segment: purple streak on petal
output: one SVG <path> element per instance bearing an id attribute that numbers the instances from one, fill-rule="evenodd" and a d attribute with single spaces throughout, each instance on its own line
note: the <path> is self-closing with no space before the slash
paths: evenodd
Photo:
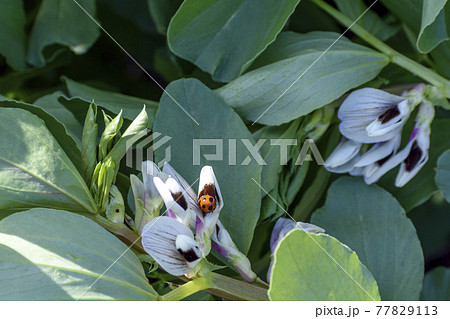
<path id="1" fill-rule="evenodd" d="M 226 249 L 224 249 L 224 248 L 213 241 L 211 241 L 211 244 L 213 248 L 214 249 L 220 254 L 225 257 L 226 257 L 228 253 Z"/>
<path id="2" fill-rule="evenodd" d="M 175 219 L 176 219 L 176 217 L 174 213 L 169 209 L 167 212 L 169 217 Z"/>
<path id="3" fill-rule="evenodd" d="M 203 223 L 197 215 L 196 218 L 196 235 L 197 235 L 201 234 L 203 227 Z"/>
<path id="4" fill-rule="evenodd" d="M 408 142 L 415 138 L 418 132 L 419 132 L 419 128 L 417 127 L 415 127 L 412 132 L 408 141 Z"/>

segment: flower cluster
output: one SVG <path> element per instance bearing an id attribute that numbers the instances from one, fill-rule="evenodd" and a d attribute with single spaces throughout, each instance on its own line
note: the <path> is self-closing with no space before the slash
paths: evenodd
<path id="1" fill-rule="evenodd" d="M 434 116 L 434 108 L 431 102 L 424 99 L 424 85 L 419 85 L 415 88 L 406 92 L 401 96 L 392 95 L 383 91 L 371 88 L 365 88 L 352 92 L 345 100 L 339 109 L 338 116 L 341 121 L 339 128 L 343 138 L 339 144 L 325 162 L 325 168 L 329 171 L 336 173 L 348 173 L 355 176 L 363 176 L 366 183 L 371 184 L 377 181 L 388 171 L 401 164 L 395 183 L 396 187 L 402 187 L 414 177 L 427 161 L 430 141 L 430 126 Z M 416 119 L 415 127 L 412 131 L 407 145 L 400 151 L 402 129 L 414 109 L 419 104 L 419 109 Z"/>
<path id="2" fill-rule="evenodd" d="M 184 275 L 188 277 L 205 274 L 211 267 L 206 258 L 212 247 L 232 264 L 245 280 L 252 282 L 256 280 L 257 276 L 251 269 L 250 263 L 246 256 L 239 251 L 225 228 L 218 218 L 224 204 L 220 189 L 212 167 L 204 166 L 200 173 L 198 194 L 196 194 L 188 183 L 166 162 L 161 172 L 152 161 L 147 161 L 142 164 L 143 183 L 135 176 L 131 178 L 136 210 L 135 227 L 142 236 L 142 243 L 145 250 L 164 270 L 175 276 Z M 167 216 L 159 216 L 159 211 L 164 201 L 166 208 Z"/>

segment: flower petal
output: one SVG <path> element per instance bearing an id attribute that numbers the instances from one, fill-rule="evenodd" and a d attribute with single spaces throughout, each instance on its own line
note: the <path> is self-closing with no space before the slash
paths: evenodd
<path id="1" fill-rule="evenodd" d="M 165 163 L 163 167 L 163 172 L 169 175 L 178 182 L 178 184 L 182 187 L 184 191 L 187 195 L 188 203 L 188 205 L 193 207 L 197 207 L 197 203 L 198 199 L 194 191 L 187 181 L 168 163 Z"/>
<path id="2" fill-rule="evenodd" d="M 189 213 L 187 210 L 187 203 L 181 188 L 176 181 L 172 178 L 168 178 L 165 184 L 159 177 L 154 177 L 153 180 L 154 184 L 165 203 L 167 210 L 172 212 L 174 214 L 178 221 L 186 225 L 190 225 L 190 218 Z"/>
<path id="3" fill-rule="evenodd" d="M 142 233 L 142 244 L 146 252 L 167 272 L 175 276 L 180 276 L 188 273 L 192 270 L 183 256 L 177 251 L 176 242 L 178 236 L 181 235 L 187 236 L 193 240 L 194 236 L 188 227 L 171 218 L 164 216 L 154 219 L 145 226 Z"/>
<path id="4" fill-rule="evenodd" d="M 380 142 L 371 147 L 368 151 L 361 155 L 355 165 L 355 167 L 363 167 L 374 163 L 385 158 L 391 154 L 396 152 L 401 142 L 401 136 L 402 135 L 398 134 L 390 140 L 385 142 Z"/>
<path id="5" fill-rule="evenodd" d="M 357 117 L 361 119 L 365 118 L 367 119 L 371 118 L 373 120 L 383 113 L 386 109 L 398 104 L 405 99 L 405 98 L 390 94 L 384 91 L 372 88 L 364 88 L 352 92 L 344 101 L 340 107 L 338 113 L 339 119 L 343 120 L 348 117 Z"/>
<path id="6" fill-rule="evenodd" d="M 333 168 L 341 166 L 349 161 L 354 158 L 358 154 L 361 147 L 361 144 L 345 138 L 342 138 L 341 142 L 337 146 L 327 159 L 325 163 L 325 167 L 329 168 Z"/>
<path id="7" fill-rule="evenodd" d="M 397 166 L 408 156 L 412 143 L 408 143 L 403 150 L 392 156 L 380 166 L 376 169 L 372 168 L 374 171 L 371 172 L 370 176 L 368 170 L 367 174 L 364 179 L 366 183 L 367 184 L 371 184 L 378 181 L 382 176 L 392 169 Z"/>
<path id="8" fill-rule="evenodd" d="M 203 195 L 208 195 L 212 196 L 216 199 L 217 203 L 216 210 L 220 211 L 223 207 L 224 204 L 219 185 L 216 178 L 212 166 L 204 166 L 201 171 L 200 176 L 199 185 L 198 198 Z"/>
<path id="9" fill-rule="evenodd" d="M 369 136 L 382 136 L 403 125 L 404 123 L 409 117 L 411 109 L 407 100 L 404 100 L 397 105 L 389 109 L 381 115 L 366 127 L 366 130 Z"/>
<path id="10" fill-rule="evenodd" d="M 366 129 L 371 123 L 375 121 L 388 110 L 406 99 L 377 89 L 369 88 L 365 88 L 351 93 L 344 101 L 340 107 L 338 113 L 338 117 L 342 121 L 339 127 L 342 134 L 349 139 L 362 143 L 374 143 L 389 140 L 401 130 L 400 126 L 390 129 L 390 131 L 382 135 L 376 136 L 370 136 Z"/>
<path id="11" fill-rule="evenodd" d="M 252 271 L 250 262 L 246 256 L 238 250 L 231 237 L 228 232 L 218 219 L 216 226 L 216 230 L 212 236 L 212 241 L 213 248 L 225 257 L 236 269 L 240 274 L 243 279 L 249 282 L 254 282 L 258 276 Z"/>

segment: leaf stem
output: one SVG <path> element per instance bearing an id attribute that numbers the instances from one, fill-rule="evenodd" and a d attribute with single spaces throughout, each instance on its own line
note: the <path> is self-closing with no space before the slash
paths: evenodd
<path id="1" fill-rule="evenodd" d="M 145 253 L 142 245 L 140 240 L 140 236 L 133 231 L 124 224 L 117 224 L 112 222 L 106 218 L 98 214 L 93 216 L 92 214 L 88 215 L 86 214 L 85 216 L 90 218 L 109 231 L 114 234 L 120 239 L 127 244 L 132 246 L 137 250 L 143 253 Z"/>
<path id="2" fill-rule="evenodd" d="M 267 289 L 242 281 L 238 280 L 215 273 L 211 272 L 203 276 L 188 282 L 187 283 L 160 297 L 160 300 L 168 301 L 169 300 L 180 300 L 201 290 L 204 290 L 213 295 L 229 300 L 267 301 L 268 299 Z M 184 276 L 181 280 L 187 280 Z"/>
<path id="3" fill-rule="evenodd" d="M 199 291 L 207 289 L 210 283 L 209 277 L 201 277 L 196 279 L 195 279 L 184 284 L 164 295 L 159 297 L 159 300 L 164 301 L 174 301 L 181 300 Z"/>
<path id="4" fill-rule="evenodd" d="M 354 23 L 352 20 L 333 7 L 322 0 L 310 0 L 323 10 L 334 18 L 343 25 L 347 27 L 351 26 L 351 30 L 360 38 L 388 56 L 391 62 L 413 73 L 428 82 L 440 88 L 444 91 L 447 98 L 450 98 L 450 81 L 434 72 L 433 70 L 429 69 L 413 60 L 403 55 L 386 44 L 374 36 L 359 25 Z"/>

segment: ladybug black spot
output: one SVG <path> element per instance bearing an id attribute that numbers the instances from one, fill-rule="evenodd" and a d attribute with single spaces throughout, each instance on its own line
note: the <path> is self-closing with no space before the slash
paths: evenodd
<path id="1" fill-rule="evenodd" d="M 210 211 L 214 210 L 213 209 L 211 205 L 208 207 L 209 212 Z"/>
<path id="2" fill-rule="evenodd" d="M 214 200 L 211 196 L 209 199 L 210 202 L 213 202 Z"/>
<path id="3" fill-rule="evenodd" d="M 202 208 L 206 208 L 206 205 L 202 205 Z"/>

